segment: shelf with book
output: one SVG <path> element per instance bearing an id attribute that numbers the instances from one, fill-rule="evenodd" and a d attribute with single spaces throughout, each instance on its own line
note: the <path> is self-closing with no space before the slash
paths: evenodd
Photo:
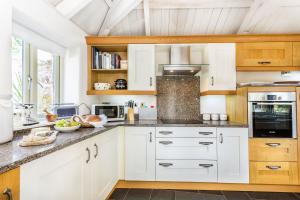
<path id="1" fill-rule="evenodd" d="M 124 79 L 127 81 L 128 77 L 127 68 L 127 45 L 104 45 L 106 46 L 98 45 L 94 45 L 92 46 L 88 45 L 88 90 L 93 92 L 95 83 L 109 83 L 114 90 L 115 81 L 118 79 Z M 121 69 L 121 61 L 123 65 Z M 124 65 L 125 62 L 125 67 Z"/>

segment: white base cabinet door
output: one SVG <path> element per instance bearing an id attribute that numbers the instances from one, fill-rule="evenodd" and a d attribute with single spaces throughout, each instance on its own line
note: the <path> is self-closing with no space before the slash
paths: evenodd
<path id="1" fill-rule="evenodd" d="M 155 127 L 125 127 L 125 180 L 134 180 L 151 181 L 155 180 Z"/>
<path id="2" fill-rule="evenodd" d="M 89 192 L 90 188 L 89 166 L 86 162 L 89 156 L 86 150 L 88 146 L 88 142 L 81 142 L 33 161 L 21 166 L 20 183 L 20 200 L 64 200 L 68 199 L 77 200 L 85 200 L 92 199 Z"/>
<path id="3" fill-rule="evenodd" d="M 115 128 L 84 141 L 53 153 L 21 166 L 20 191 L 21 200 L 65 200 L 69 199 L 76 200 L 105 200 L 119 179 L 119 175 L 120 155 L 119 142 L 120 128 Z"/>
<path id="4" fill-rule="evenodd" d="M 91 155 L 93 159 L 91 163 L 90 171 L 91 183 L 91 192 L 92 200 L 105 200 L 116 184 L 118 180 L 118 165 L 119 167 L 118 158 L 119 151 L 118 148 L 118 143 L 119 135 L 118 128 L 108 131 L 93 138 L 91 142 L 91 146 L 93 150 Z"/>
<path id="5" fill-rule="evenodd" d="M 132 44 L 128 45 L 128 90 L 155 90 L 156 86 L 155 79 L 155 46 L 151 44 Z"/>
<path id="6" fill-rule="evenodd" d="M 217 147 L 218 161 L 218 182 L 227 183 L 249 183 L 249 170 L 248 147 L 248 128 L 217 128 L 217 135 L 218 143 Z"/>

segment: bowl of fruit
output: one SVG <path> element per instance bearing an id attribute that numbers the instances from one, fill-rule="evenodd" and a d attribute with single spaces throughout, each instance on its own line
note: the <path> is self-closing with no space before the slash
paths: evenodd
<path id="1" fill-rule="evenodd" d="M 55 130 L 62 132 L 72 132 L 78 130 L 80 128 L 81 124 L 75 121 L 71 120 L 62 119 L 62 120 L 57 121 L 54 126 Z"/>

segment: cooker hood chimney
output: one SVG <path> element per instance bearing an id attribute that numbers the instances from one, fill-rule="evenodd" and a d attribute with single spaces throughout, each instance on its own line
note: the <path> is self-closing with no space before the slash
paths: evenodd
<path id="1" fill-rule="evenodd" d="M 201 64 L 191 64 L 190 59 L 190 46 L 177 45 L 173 45 L 171 46 L 170 55 L 170 63 L 172 64 L 164 64 L 163 67 L 163 75 L 166 76 L 192 76 L 198 73 L 201 69 Z"/>

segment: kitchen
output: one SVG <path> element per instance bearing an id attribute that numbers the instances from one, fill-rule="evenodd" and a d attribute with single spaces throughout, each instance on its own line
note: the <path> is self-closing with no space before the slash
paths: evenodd
<path id="1" fill-rule="evenodd" d="M 6 56 L 0 62 L 1 67 L 0 80 L 0 111 L 2 127 L 0 138 L 0 199 L 127 199 L 298 199 L 300 190 L 300 150 L 298 133 L 300 129 L 299 111 L 300 107 L 300 37 L 297 24 L 285 23 L 300 16 L 297 11 L 300 5 L 297 1 L 282 2 L 246 1 L 216 2 L 137 0 L 123 1 L 95 0 L 91 1 L 45 0 L 5 0 L 0 8 L 0 20 L 5 27 L 0 35 L 1 53 Z M 273 20 L 278 11 L 282 19 L 267 28 L 262 27 L 267 20 Z M 206 19 L 198 23 L 190 18 L 200 19 L 201 15 Z M 262 15 L 267 6 L 271 11 Z"/>

